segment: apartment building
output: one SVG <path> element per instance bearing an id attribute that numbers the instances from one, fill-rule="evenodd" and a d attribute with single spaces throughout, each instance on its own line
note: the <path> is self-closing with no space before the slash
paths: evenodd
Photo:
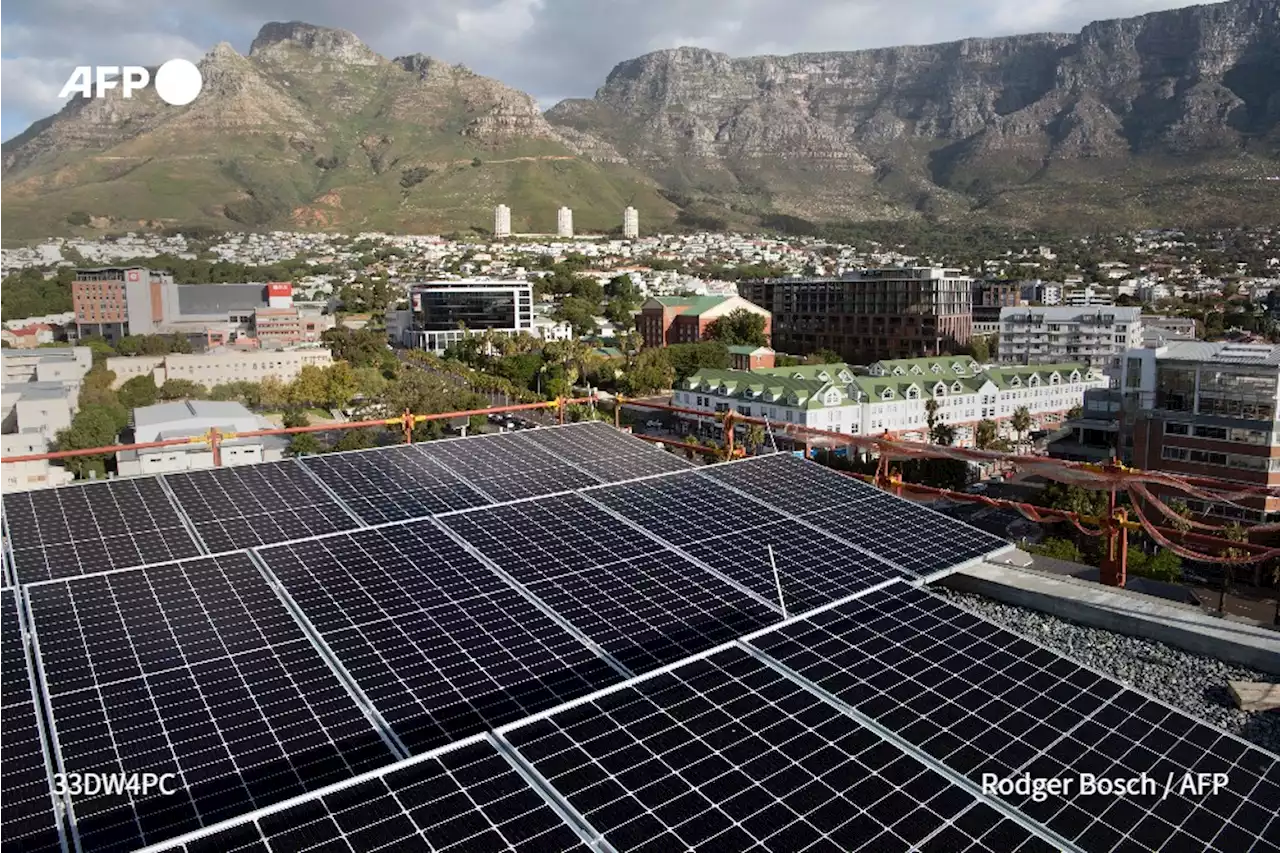
<path id="1" fill-rule="evenodd" d="M 771 312 L 773 319 L 773 347 L 786 353 L 809 354 L 825 348 L 838 353 L 846 360 L 865 363 L 880 358 L 903 358 L 935 355 L 959 349 L 969 342 L 972 325 L 972 279 L 953 269 L 923 267 L 871 269 L 850 272 L 839 278 L 774 279 L 739 283 L 739 294 Z"/>
<path id="2" fill-rule="evenodd" d="M 1082 288 L 1069 290 L 1062 295 L 1062 304 L 1071 307 L 1106 306 L 1114 305 L 1115 295 L 1109 290 L 1092 285 L 1088 285 Z"/>
<path id="3" fill-rule="evenodd" d="M 86 347 L 20 350 L 12 349 L 0 350 L 3 367 L 3 384 L 0 388 L 0 450 L 4 461 L 0 463 L 0 483 L 5 491 L 17 491 L 60 485 L 73 478 L 65 469 L 46 460 L 10 462 L 11 458 L 49 452 L 59 431 L 68 428 L 77 409 L 80 383 L 92 365 L 92 351 Z"/>
<path id="4" fill-rule="evenodd" d="M 255 415 L 240 403 L 209 401 L 188 401 L 165 403 L 133 409 L 135 443 L 144 443 L 202 435 L 215 428 L 224 433 L 249 432 L 271 428 L 266 420 Z M 118 471 L 122 477 L 215 467 L 212 450 L 205 442 L 191 444 L 120 451 L 116 454 Z M 289 442 L 277 435 L 227 439 L 220 446 L 220 465 L 229 466 L 281 460 Z"/>
<path id="5" fill-rule="evenodd" d="M 738 310 L 743 310 L 763 316 L 765 320 L 764 334 L 768 340 L 772 331 L 770 314 L 756 304 L 737 296 L 672 296 L 668 297 L 651 297 L 643 303 L 637 318 L 637 329 L 647 347 L 658 347 L 673 344 L 697 342 L 706 338 L 711 323 Z"/>
<path id="6" fill-rule="evenodd" d="M 92 367 L 92 350 L 87 347 L 56 347 L 29 349 L 0 349 L 0 368 L 3 372 L 3 383 L 52 382 L 77 386 Z"/>
<path id="7" fill-rule="evenodd" d="M 730 411 L 775 422 L 782 428 L 789 423 L 854 435 L 879 435 L 887 432 L 907 440 L 924 441 L 927 437 L 927 404 L 931 399 L 938 404 L 937 420 L 955 427 L 957 446 L 973 446 L 975 425 L 983 419 L 993 420 L 1011 435 L 1008 423 L 1016 409 L 1025 405 L 1037 425 L 1055 422 L 1083 400 L 1086 390 L 1107 386 L 1107 377 L 1079 363 L 975 370 L 972 359 L 946 359 L 887 360 L 876 365 L 876 373 L 861 374 L 845 363 L 751 370 L 698 370 L 674 391 L 673 404 L 705 411 L 710 415 Z"/>
<path id="8" fill-rule="evenodd" d="M 1128 350 L 1141 346 L 1142 337 L 1141 309 L 1136 307 L 1008 307 L 1001 309 L 998 361 L 1003 364 L 1031 365 L 1078 361 L 1088 366 L 1118 374 L 1122 355 Z"/>
<path id="9" fill-rule="evenodd" d="M 158 387 L 171 379 L 192 380 L 207 388 L 236 381 L 260 382 L 269 376 L 286 383 L 295 380 L 304 366 L 311 365 L 326 369 L 334 362 L 328 349 L 320 348 L 281 350 L 259 349 L 242 350 L 219 347 L 204 353 L 151 356 L 116 357 L 107 359 L 107 368 L 115 374 L 114 388 L 137 376 L 152 375 Z"/>
<path id="10" fill-rule="evenodd" d="M 408 325 L 401 333 L 401 342 L 406 346 L 440 353 L 470 333 L 489 330 L 506 334 L 533 331 L 533 307 L 532 286 L 529 282 L 481 279 L 466 279 L 457 281 L 428 282 L 411 286 Z"/>
<path id="11" fill-rule="evenodd" d="M 65 485 L 74 479 L 73 475 L 63 467 L 51 464 L 47 459 L 16 462 L 8 460 L 18 457 L 46 453 L 51 449 L 50 439 L 38 432 L 16 432 L 0 435 L 0 452 L 4 460 L 0 465 L 0 482 L 3 492 L 22 491 Z"/>
<path id="12" fill-rule="evenodd" d="M 639 236 L 639 215 L 637 210 L 633 207 L 628 206 L 624 209 L 622 231 L 624 239 L 637 239 Z"/>
<path id="13" fill-rule="evenodd" d="M 972 302 L 972 320 L 971 335 L 984 335 L 997 333 L 999 329 L 1000 312 L 1002 308 L 1020 305 L 1022 301 L 1022 287 L 1020 283 L 1007 281 L 981 281 L 973 283 Z"/>
<path id="14" fill-rule="evenodd" d="M 1139 468 L 1267 486 L 1280 486 L 1280 441 L 1276 431 L 1277 401 L 1280 397 L 1280 346 L 1189 341 L 1130 351 L 1125 355 L 1120 387 L 1124 396 L 1123 430 L 1132 437 L 1134 465 Z M 1179 497 L 1195 511 L 1250 521 L 1274 520 L 1280 509 L 1280 498 L 1245 498 L 1231 504 Z M 1176 497 L 1164 490 L 1163 497 Z"/>
<path id="15" fill-rule="evenodd" d="M 1189 317 L 1172 317 L 1143 314 L 1141 318 L 1143 329 L 1143 347 L 1157 347 L 1177 341 L 1186 341 L 1197 340 L 1197 320 Z"/>

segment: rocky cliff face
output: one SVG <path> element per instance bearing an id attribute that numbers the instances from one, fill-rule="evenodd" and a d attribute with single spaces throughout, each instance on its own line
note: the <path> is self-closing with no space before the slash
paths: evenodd
<path id="1" fill-rule="evenodd" d="M 956 210 L 989 201 L 1053 170 L 1101 160 L 1166 166 L 1169 158 L 1247 159 L 1261 173 L 1273 168 L 1280 138 L 1280 0 L 1237 0 L 1088 25 L 1080 34 L 1042 34 L 864 51 L 735 58 L 695 47 L 660 51 L 618 64 L 592 99 L 567 100 L 546 113 L 549 122 L 595 140 L 636 164 L 665 173 L 673 159 L 699 161 L 708 169 L 739 173 L 751 163 L 776 162 L 785 171 L 820 169 L 857 196 L 890 191 L 919 208 L 923 196 Z M 808 208 L 796 201 L 789 212 L 832 215 L 838 211 Z M 789 195 L 788 178 L 775 175 L 769 189 Z M 888 174 L 896 176 L 892 188 L 882 185 Z"/>

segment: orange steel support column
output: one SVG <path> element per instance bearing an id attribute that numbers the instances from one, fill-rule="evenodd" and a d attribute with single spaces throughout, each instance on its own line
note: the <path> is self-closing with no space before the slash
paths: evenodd
<path id="1" fill-rule="evenodd" d="M 614 427 L 620 429 L 621 425 L 620 420 L 620 415 L 623 399 L 621 395 L 615 397 L 614 420 Z"/>
<path id="2" fill-rule="evenodd" d="M 407 407 L 402 416 L 402 421 L 406 444 L 412 443 L 412 436 L 415 420 L 413 414 Z"/>
<path id="3" fill-rule="evenodd" d="M 221 467 L 221 458 L 220 447 L 222 438 L 220 431 L 216 428 L 210 428 L 208 435 L 208 439 L 212 454 L 213 463 L 214 467 Z"/>
<path id="4" fill-rule="evenodd" d="M 726 458 L 732 458 L 734 447 L 734 428 L 733 424 L 734 412 L 726 412 L 723 424 L 723 438 L 726 454 Z"/>

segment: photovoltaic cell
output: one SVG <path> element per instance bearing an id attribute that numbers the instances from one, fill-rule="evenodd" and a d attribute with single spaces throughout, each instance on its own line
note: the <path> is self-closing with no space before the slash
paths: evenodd
<path id="1" fill-rule="evenodd" d="M 800 524 L 782 512 L 761 505 L 717 483 L 690 472 L 587 490 L 583 494 L 682 548 L 685 552 L 773 602 L 779 596 L 773 570 L 776 565 L 785 603 L 791 612 L 825 604 L 886 580 L 908 575 L 845 543 Z"/>
<path id="2" fill-rule="evenodd" d="M 470 554 L 428 519 L 261 549 L 260 555 L 409 750 L 422 752 L 554 706 L 621 680 L 605 661 Z"/>
<path id="3" fill-rule="evenodd" d="M 977 850 L 978 840 L 990 836 L 1005 821 L 992 810 L 973 812 L 977 798 L 740 649 L 730 649 L 535 721 L 513 727 L 503 735 L 617 851 L 719 850 L 730 851 L 906 851 L 927 840 L 940 826 L 952 827 Z M 1030 833 L 1012 824 L 1002 827 L 1003 850 L 1052 850 L 1046 845 L 1028 845 Z"/>
<path id="4" fill-rule="evenodd" d="M 620 456 L 613 459 L 588 461 L 576 463 L 578 467 L 601 482 L 616 482 L 666 473 L 687 470 L 691 464 L 670 452 L 663 451 L 649 452 L 651 453 Z"/>
<path id="5" fill-rule="evenodd" d="M 1084 772 L 1111 779 L 1150 776 L 1159 787 L 1155 795 L 1083 796 L 1077 786 L 1065 796 L 1048 796 L 1042 803 L 1011 795 L 1006 802 L 1088 851 L 1238 850 L 1275 851 L 1280 839 L 1275 803 L 1280 802 L 1280 758 L 1150 699 L 928 593 L 895 586 L 752 639 L 750 643 L 977 783 L 985 772 L 1001 777 L 1078 778 Z M 1185 774 L 1226 772 L 1230 785 L 1215 795 L 1193 795 L 1178 791 Z M 1174 787 L 1164 796 L 1166 781 Z"/>
<path id="6" fill-rule="evenodd" d="M 165 475 L 164 478 L 210 554 L 355 528 L 358 524 L 298 464 L 291 461 L 235 466 Z"/>
<path id="7" fill-rule="evenodd" d="M 301 803 L 199 838 L 178 849 L 191 853 L 282 853 L 296 851 L 371 853 L 378 850 L 387 853 L 497 853 L 510 850 L 519 853 L 587 853 L 590 849 L 489 743 L 465 745 L 433 757 L 412 760 Z"/>
<path id="8" fill-rule="evenodd" d="M 602 422 L 588 422 L 566 426 L 518 433 L 520 439 L 543 449 L 587 472 L 602 482 L 612 482 L 674 471 L 685 470 L 692 466 L 688 462 Z"/>
<path id="9" fill-rule="evenodd" d="M 421 451 L 418 445 L 401 445 L 365 451 L 304 457 L 299 461 L 309 469 L 368 525 L 422 517 L 459 509 L 487 504 L 488 500 Z"/>
<path id="10" fill-rule="evenodd" d="M 156 478 L 141 478 L 4 494 L 3 504 L 12 544 L 16 581 L 21 584 L 195 556 L 201 552 Z"/>
<path id="11" fill-rule="evenodd" d="M 569 494 L 443 516 L 439 519 L 540 598 L 575 627 L 634 672 L 648 670 L 707 649 L 777 620 L 778 613 L 578 496 Z"/>
<path id="12" fill-rule="evenodd" d="M 728 484 L 898 565 L 905 570 L 921 575 L 948 568 L 1008 547 L 1009 542 L 910 501 L 892 495 L 817 464 L 788 455 L 780 454 L 698 469 L 698 474 Z"/>
<path id="13" fill-rule="evenodd" d="M 18 616 L 16 592 L 9 590 L 0 597 L 0 687 L 3 697 L 0 707 L 0 783 L 4 797 L 0 802 L 0 835 L 5 849 L 35 853 L 59 851 L 63 850 L 38 719 L 38 712 L 32 692 L 25 647 Z"/>
<path id="14" fill-rule="evenodd" d="M 471 483 L 497 503 L 570 490 L 596 484 L 598 480 L 521 439 L 517 432 L 500 435 L 431 442 L 419 445 L 420 449 L 432 458 Z"/>
<path id="15" fill-rule="evenodd" d="M 242 553 L 28 586 L 40 659 L 51 706 L 52 735 L 61 754 L 61 771 L 71 774 L 173 773 L 176 794 L 158 790 L 72 795 L 73 822 L 83 851 L 133 850 L 321 787 L 391 761 L 395 756 L 249 559 Z"/>

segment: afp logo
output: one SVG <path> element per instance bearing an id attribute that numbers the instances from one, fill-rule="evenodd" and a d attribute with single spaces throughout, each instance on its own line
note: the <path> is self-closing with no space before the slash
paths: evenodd
<path id="1" fill-rule="evenodd" d="M 58 96 L 62 99 L 77 94 L 85 98 L 104 98 L 107 90 L 119 87 L 123 98 L 131 98 L 136 90 L 143 89 L 151 83 L 150 71 L 143 66 L 81 66 L 76 68 Z M 200 70 L 195 64 L 183 59 L 171 59 L 160 66 L 156 73 L 154 84 L 157 96 L 166 103 L 175 106 L 184 106 L 195 100 L 204 85 Z"/>

